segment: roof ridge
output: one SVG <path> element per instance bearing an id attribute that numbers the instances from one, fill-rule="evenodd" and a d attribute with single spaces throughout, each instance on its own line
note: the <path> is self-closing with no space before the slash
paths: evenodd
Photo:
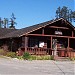
<path id="1" fill-rule="evenodd" d="M 51 20 L 37 24 L 30 26 L 20 29 L 13 29 L 15 30 L 11 29 L 11 32 L 8 28 L 9 32 L 8 30 L 9 33 L 5 34 L 4 37 L 5 38 L 16 37 L 20 37 L 28 34 L 32 32 L 41 28 L 49 25 L 56 22 L 61 20 L 66 21 L 74 30 L 74 28 L 71 23 L 70 23 L 66 20 L 62 18 L 56 19 L 58 18 Z"/>

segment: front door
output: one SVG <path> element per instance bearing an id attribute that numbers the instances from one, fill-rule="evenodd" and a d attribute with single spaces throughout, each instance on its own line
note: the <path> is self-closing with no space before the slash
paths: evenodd
<path id="1" fill-rule="evenodd" d="M 54 38 L 52 41 L 52 47 L 54 50 L 54 54 L 60 57 L 65 57 L 67 52 L 66 51 L 66 43 L 64 39 L 60 38 Z"/>

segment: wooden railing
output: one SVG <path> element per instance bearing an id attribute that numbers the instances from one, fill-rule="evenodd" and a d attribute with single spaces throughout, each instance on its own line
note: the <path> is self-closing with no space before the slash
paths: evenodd
<path id="1" fill-rule="evenodd" d="M 50 48 L 39 48 L 31 47 L 27 47 L 25 51 L 25 49 L 26 48 L 21 48 L 21 52 L 20 50 L 21 55 L 26 51 L 27 52 L 32 55 L 53 55 L 54 57 L 54 50 L 53 50 Z M 71 57 L 69 58 L 74 57 L 75 57 L 75 50 L 71 49 L 68 49 L 68 50 L 65 48 L 61 49 L 58 49 L 57 51 L 57 55 L 60 57 L 64 57 L 62 56 L 67 57 Z"/>
<path id="2" fill-rule="evenodd" d="M 27 53 L 28 52 L 32 55 L 52 55 L 53 50 L 52 50 L 49 48 L 38 48 L 32 47 L 28 47 L 27 49 Z"/>
<path id="3" fill-rule="evenodd" d="M 74 58 L 75 56 L 75 49 L 71 50 L 70 51 L 69 49 L 68 54 L 70 58 Z"/>
<path id="4" fill-rule="evenodd" d="M 66 49 L 68 48 L 64 48 L 62 49 L 58 49 L 58 56 L 60 57 L 64 57 L 62 56 L 67 57 L 71 57 L 69 58 L 74 57 L 75 57 L 75 49 L 71 48 Z"/>

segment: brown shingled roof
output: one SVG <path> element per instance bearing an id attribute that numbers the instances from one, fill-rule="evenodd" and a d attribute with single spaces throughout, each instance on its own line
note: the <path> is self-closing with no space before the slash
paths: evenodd
<path id="1" fill-rule="evenodd" d="M 12 36 L 12 38 L 16 37 L 20 37 L 24 35 L 29 34 L 29 33 L 39 29 L 46 26 L 51 24 L 57 21 L 64 20 L 62 21 L 66 21 L 74 30 L 74 26 L 64 19 L 62 18 L 58 19 L 57 19 L 45 22 L 38 24 L 28 27 L 22 29 L 16 30 L 10 29 L 6 29 L 0 30 L 0 32 L 3 32 L 1 33 L 0 34 L 0 39 L 3 38 L 11 38 Z M 2 37 L 1 38 L 1 36 L 2 36 Z"/>
<path id="2" fill-rule="evenodd" d="M 4 28 L 0 28 L 0 39 L 4 37 L 5 35 L 14 31 L 16 31 L 16 29 L 12 29 Z"/>

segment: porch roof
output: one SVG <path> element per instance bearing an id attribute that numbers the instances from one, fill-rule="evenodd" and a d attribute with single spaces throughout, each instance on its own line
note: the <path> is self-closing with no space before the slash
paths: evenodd
<path id="1" fill-rule="evenodd" d="M 5 38 L 11 38 L 20 37 L 28 34 L 34 31 L 46 26 L 56 22 L 58 21 L 62 21 L 61 20 L 67 23 L 68 23 L 68 26 L 69 24 L 71 28 L 75 29 L 73 25 L 66 20 L 62 18 L 60 18 L 58 19 L 52 20 L 38 24 L 24 28 L 16 30 L 14 29 L 2 29 L 1 27 L 0 32 L 0 39 Z"/>

